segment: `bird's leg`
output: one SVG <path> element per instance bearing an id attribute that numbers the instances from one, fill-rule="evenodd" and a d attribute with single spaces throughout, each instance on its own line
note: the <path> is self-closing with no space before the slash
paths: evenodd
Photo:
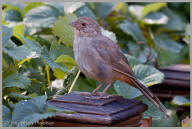
<path id="1" fill-rule="evenodd" d="M 108 98 L 112 95 L 107 95 L 106 92 L 110 87 L 112 83 L 109 83 L 101 93 L 100 96 L 102 98 Z"/>
<path id="2" fill-rule="evenodd" d="M 104 84 L 102 82 L 96 89 L 95 88 L 91 94 L 93 95 L 97 95 L 98 91 Z"/>

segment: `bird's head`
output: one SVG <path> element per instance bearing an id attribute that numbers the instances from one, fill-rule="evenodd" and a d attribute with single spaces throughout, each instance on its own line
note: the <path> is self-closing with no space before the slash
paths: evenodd
<path id="1" fill-rule="evenodd" d="M 73 27 L 75 28 L 76 33 L 77 33 L 81 36 L 93 36 L 99 34 L 101 34 L 101 31 L 99 26 L 96 21 L 89 17 L 85 16 L 83 17 L 81 17 L 77 19 L 77 20 L 70 23 L 69 24 Z"/>

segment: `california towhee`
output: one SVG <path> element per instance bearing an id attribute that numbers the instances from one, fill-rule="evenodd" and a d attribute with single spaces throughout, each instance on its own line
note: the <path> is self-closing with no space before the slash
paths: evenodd
<path id="1" fill-rule="evenodd" d="M 119 80 L 120 81 L 125 82 L 138 89 L 157 107 L 165 114 L 166 114 L 166 110 L 162 107 L 160 100 L 152 93 L 153 92 L 137 80 L 128 62 L 128 61 L 116 43 L 115 43 L 107 37 L 102 35 L 100 27 L 95 20 L 92 19 L 88 17 L 84 16 L 84 17 L 79 18 L 75 21 L 70 23 L 71 26 L 75 28 L 74 31 L 75 31 L 74 38 L 74 43 L 73 47 L 75 59 L 80 69 L 80 71 L 89 77 L 102 83 L 92 92 L 92 94 L 96 94 L 99 89 L 105 84 L 107 84 L 106 88 L 103 91 L 100 95 L 104 95 L 110 86 L 115 80 Z"/>

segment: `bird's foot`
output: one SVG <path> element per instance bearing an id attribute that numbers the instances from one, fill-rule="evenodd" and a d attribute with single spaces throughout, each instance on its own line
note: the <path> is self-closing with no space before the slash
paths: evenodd
<path id="1" fill-rule="evenodd" d="M 98 92 L 94 92 L 90 93 L 86 92 L 81 94 L 82 95 L 86 98 L 91 99 L 107 99 L 111 97 L 113 95 L 109 95 L 101 92 L 102 93 Z"/>
<path id="2" fill-rule="evenodd" d="M 101 94 L 98 92 L 93 91 L 91 94 L 93 96 L 99 96 Z"/>
<path id="3" fill-rule="evenodd" d="M 111 97 L 112 97 L 112 95 L 101 93 L 100 92 L 99 98 L 102 99 L 107 99 Z"/>

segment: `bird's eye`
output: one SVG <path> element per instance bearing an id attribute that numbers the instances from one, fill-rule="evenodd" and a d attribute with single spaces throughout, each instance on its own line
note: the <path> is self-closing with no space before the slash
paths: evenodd
<path id="1" fill-rule="evenodd" d="M 82 23 L 82 26 L 85 26 L 86 24 L 87 23 Z"/>

